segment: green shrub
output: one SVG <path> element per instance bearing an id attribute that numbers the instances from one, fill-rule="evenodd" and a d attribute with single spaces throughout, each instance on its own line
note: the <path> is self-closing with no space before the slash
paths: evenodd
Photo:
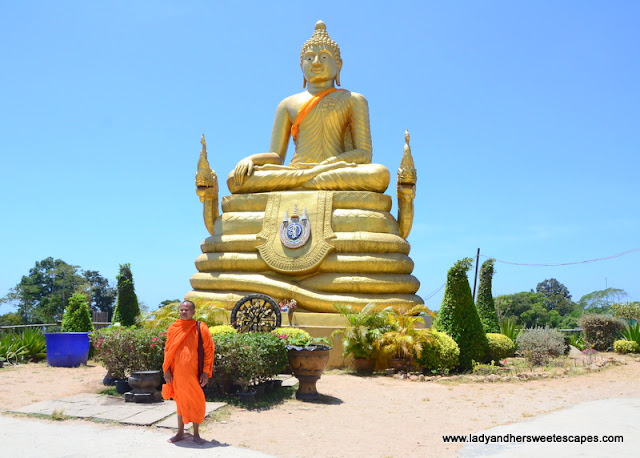
<path id="1" fill-rule="evenodd" d="M 237 333 L 235 334 L 218 334 L 213 338 L 216 348 L 216 354 L 214 372 L 214 382 L 220 382 L 223 377 L 229 377 L 238 382 L 245 392 L 251 384 L 278 374 L 284 369 L 288 361 L 285 343 L 285 339 L 266 333 Z"/>
<path id="2" fill-rule="evenodd" d="M 633 353 L 640 353 L 640 345 L 636 341 L 622 340 L 616 340 L 614 343 L 614 351 L 620 354 Z"/>
<path id="3" fill-rule="evenodd" d="M 515 343 L 508 337 L 502 334 L 494 333 L 486 333 L 489 347 L 489 360 L 497 362 L 514 355 L 515 350 Z"/>
<path id="4" fill-rule="evenodd" d="M 147 329 L 115 326 L 94 331 L 90 337 L 96 353 L 94 357 L 106 367 L 111 376 L 120 380 L 125 380 L 131 372 L 145 370 L 162 370 L 164 355 L 164 348 L 166 340 L 166 332 L 160 332 L 154 329 Z"/>
<path id="5" fill-rule="evenodd" d="M 487 259 L 482 265 L 480 271 L 480 279 L 476 304 L 477 311 L 481 321 L 485 333 L 494 333 L 499 332 L 499 327 L 495 304 L 492 294 L 492 279 L 494 272 L 494 265 L 495 259 Z"/>
<path id="6" fill-rule="evenodd" d="M 84 294 L 77 293 L 72 295 L 64 312 L 62 323 L 62 332 L 90 332 L 94 329 L 91 318 L 91 314 L 88 307 L 86 297 Z"/>
<path id="7" fill-rule="evenodd" d="M 460 348 L 460 368 L 464 370 L 470 370 L 474 361 L 485 361 L 487 356 L 488 344 L 484 330 L 474 303 L 466 272 L 471 268 L 472 261 L 469 257 L 457 262 L 449 271 L 442 305 L 436 319 L 436 327 L 438 331 L 444 332 L 454 339 Z"/>
<path id="8" fill-rule="evenodd" d="M 520 333 L 516 340 L 517 350 L 519 354 L 523 356 L 534 365 L 541 365 L 550 358 L 559 356 L 563 354 L 565 347 L 563 335 L 557 329 L 543 328 L 537 328 L 527 329 Z"/>
<path id="9" fill-rule="evenodd" d="M 377 311 L 375 304 L 368 304 L 362 310 L 358 311 L 349 306 L 336 306 L 336 308 L 342 315 L 346 317 L 349 323 L 344 329 L 339 329 L 333 332 L 332 336 L 341 336 L 343 347 L 343 355 L 358 358 L 375 358 L 377 354 L 377 343 L 386 332 L 391 331 L 394 327 L 389 317 L 389 311 Z"/>
<path id="10" fill-rule="evenodd" d="M 228 334 L 237 334 L 237 331 L 233 326 L 229 325 L 215 325 L 217 326 L 213 326 L 209 327 L 209 330 L 212 337 L 219 335 Z"/>
<path id="11" fill-rule="evenodd" d="M 587 348 L 587 345 L 583 338 L 581 334 L 572 333 L 569 337 L 569 345 L 573 346 L 580 350 L 581 351 Z"/>
<path id="12" fill-rule="evenodd" d="M 613 343 L 616 339 L 617 335 L 623 330 L 624 326 L 622 321 L 609 315 L 595 314 L 584 314 L 578 321 L 578 325 L 582 328 L 585 341 L 598 351 L 605 351 L 612 347 Z"/>
<path id="13" fill-rule="evenodd" d="M 459 362 L 460 349 L 454 340 L 445 333 L 432 329 L 420 331 L 428 333 L 434 338 L 428 340 L 423 346 L 422 351 L 417 360 L 418 364 L 432 372 L 443 372 L 455 369 Z"/>
<path id="14" fill-rule="evenodd" d="M 122 264 L 119 273 L 117 276 L 117 302 L 112 321 L 114 324 L 118 323 L 122 326 L 132 326 L 137 324 L 140 313 L 139 305 L 136 293 L 130 264 Z"/>

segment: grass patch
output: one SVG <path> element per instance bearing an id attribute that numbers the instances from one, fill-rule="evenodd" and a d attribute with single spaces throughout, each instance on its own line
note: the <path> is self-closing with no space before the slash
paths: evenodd
<path id="1" fill-rule="evenodd" d="M 51 419 L 58 421 L 64 421 L 66 420 L 70 417 L 64 413 L 64 409 L 55 409 L 51 414 Z"/>
<path id="2" fill-rule="evenodd" d="M 216 422 L 224 421 L 228 420 L 231 416 L 232 411 L 233 407 L 229 405 L 225 405 L 211 413 L 207 418 Z"/>
<path id="3" fill-rule="evenodd" d="M 100 395 L 117 396 L 123 396 L 118 393 L 117 392 L 115 387 L 113 386 L 109 386 L 99 392 Z"/>

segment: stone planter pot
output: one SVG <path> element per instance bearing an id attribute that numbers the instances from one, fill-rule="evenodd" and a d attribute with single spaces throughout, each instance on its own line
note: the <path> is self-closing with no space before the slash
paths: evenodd
<path id="1" fill-rule="evenodd" d="M 117 393 L 123 395 L 131 390 L 131 388 L 127 380 L 115 380 L 114 382 L 116 390 Z"/>
<path id="2" fill-rule="evenodd" d="M 256 392 L 254 391 L 248 391 L 244 392 L 240 391 L 235 395 L 238 397 L 239 401 L 243 403 L 248 404 L 255 402 L 256 398 Z"/>
<path id="3" fill-rule="evenodd" d="M 328 362 L 329 358 L 330 347 L 323 345 L 315 345 L 306 347 L 288 347 L 288 358 L 293 374 L 299 381 L 299 386 L 296 394 L 296 398 L 302 401 L 313 401 L 319 399 L 319 394 L 316 388 L 316 383 L 320 378 Z"/>
<path id="4" fill-rule="evenodd" d="M 128 402 L 144 403 L 163 402 L 162 393 L 156 388 L 162 384 L 162 372 L 157 370 L 155 371 L 133 371 L 127 380 L 132 389 L 130 393 L 125 393 L 125 401 Z"/>
<path id="5" fill-rule="evenodd" d="M 376 360 L 372 358 L 354 358 L 353 364 L 356 372 L 359 375 L 369 376 L 373 374 L 376 362 Z"/>

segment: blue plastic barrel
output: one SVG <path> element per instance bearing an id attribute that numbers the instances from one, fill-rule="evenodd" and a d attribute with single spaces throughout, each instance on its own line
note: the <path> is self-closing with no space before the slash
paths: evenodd
<path id="1" fill-rule="evenodd" d="M 62 332 L 58 333 L 45 333 L 47 361 L 50 366 L 61 367 L 76 367 L 87 363 L 90 345 L 89 336 L 89 332 Z"/>

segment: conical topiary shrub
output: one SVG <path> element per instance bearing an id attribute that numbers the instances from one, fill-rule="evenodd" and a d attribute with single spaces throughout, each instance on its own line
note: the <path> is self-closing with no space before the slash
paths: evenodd
<path id="1" fill-rule="evenodd" d="M 61 328 L 62 332 L 90 332 L 94 330 L 91 317 L 85 294 L 75 293 L 69 300 L 63 316 Z"/>
<path id="2" fill-rule="evenodd" d="M 136 324 L 138 316 L 140 312 L 138 300 L 135 291 L 133 279 L 130 264 L 120 265 L 120 271 L 117 277 L 117 303 L 112 322 L 119 323 L 123 326 L 131 326 Z"/>
<path id="3" fill-rule="evenodd" d="M 494 272 L 494 265 L 495 259 L 488 259 L 481 265 L 479 286 L 478 293 L 478 297 L 476 303 L 476 308 L 482 324 L 485 333 L 499 333 L 499 325 L 495 305 L 492 294 L 492 279 Z"/>
<path id="4" fill-rule="evenodd" d="M 488 342 L 475 306 L 473 302 L 473 296 L 468 282 L 467 273 L 472 263 L 472 259 L 466 258 L 457 262 L 448 272 L 446 286 L 443 301 L 435 323 L 438 330 L 447 334 L 455 340 L 460 350 L 459 367 L 463 370 L 472 369 L 473 361 L 482 362 L 486 359 L 488 352 Z"/>

